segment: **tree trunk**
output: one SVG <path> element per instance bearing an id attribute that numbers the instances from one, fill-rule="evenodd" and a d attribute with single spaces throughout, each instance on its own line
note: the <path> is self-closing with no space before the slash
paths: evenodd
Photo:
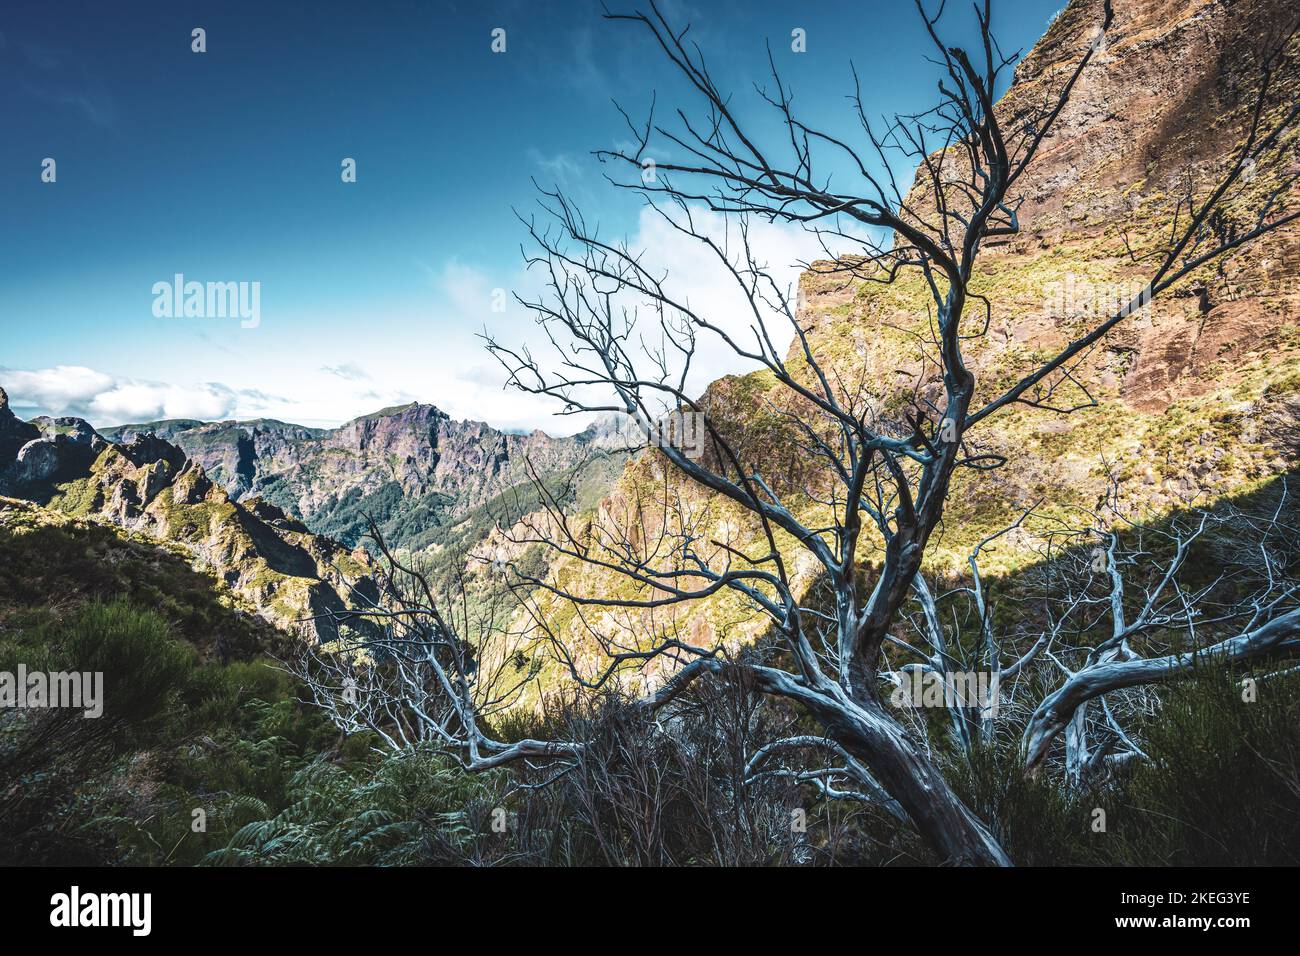
<path id="1" fill-rule="evenodd" d="M 927 842 L 948 865 L 977 866 L 1012 866 L 1011 861 L 997 841 L 951 789 L 939 771 L 898 722 L 874 704 L 863 705 L 844 701 L 820 707 L 810 702 L 810 707 L 825 726 L 828 734 L 869 767 L 880 783 L 904 809 Z"/>

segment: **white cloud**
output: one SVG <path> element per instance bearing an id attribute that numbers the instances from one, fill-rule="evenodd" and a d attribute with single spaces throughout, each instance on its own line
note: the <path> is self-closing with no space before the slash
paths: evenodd
<path id="1" fill-rule="evenodd" d="M 224 419 L 232 416 L 238 405 L 236 391 L 216 382 L 187 387 L 181 387 L 158 383 L 140 383 L 128 382 L 118 384 L 111 389 L 95 396 L 89 406 L 90 417 L 95 421 L 134 422 L 158 419 L 189 418 L 208 420 Z"/>
<path id="2" fill-rule="evenodd" d="M 527 157 L 545 173 L 548 181 L 560 184 L 569 184 L 582 178 L 586 171 L 583 165 L 573 156 L 567 153 L 559 152 L 548 155 L 535 148 L 527 149 Z"/>
<path id="3" fill-rule="evenodd" d="M 488 275 L 480 269 L 463 263 L 456 258 L 446 262 L 436 278 L 436 286 L 457 316 L 476 317 L 480 326 L 491 310 L 493 299 L 493 290 L 501 287 L 493 285 Z"/>
<path id="4" fill-rule="evenodd" d="M 10 402 L 15 408 L 48 410 L 56 414 L 75 414 L 86 409 L 95 396 L 112 388 L 115 382 L 112 377 L 83 366 L 58 366 L 33 371 L 0 369 L 0 384 L 9 394 Z"/>
<path id="5" fill-rule="evenodd" d="M 225 419 L 240 413 L 255 413 L 258 405 L 266 403 L 270 397 L 254 390 L 238 390 L 220 383 L 179 385 L 118 377 L 83 366 L 56 366 L 51 368 L 32 370 L 0 369 L 0 385 L 6 389 L 15 410 L 27 417 L 43 414 L 82 417 L 99 426 L 172 418 Z"/>
<path id="6" fill-rule="evenodd" d="M 325 365 L 320 369 L 347 381 L 358 381 L 369 380 L 371 377 L 367 371 L 355 362 L 345 362 L 335 366 Z"/>

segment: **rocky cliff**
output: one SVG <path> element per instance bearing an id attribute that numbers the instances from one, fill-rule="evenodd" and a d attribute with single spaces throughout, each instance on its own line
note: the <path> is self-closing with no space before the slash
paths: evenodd
<path id="1" fill-rule="evenodd" d="M 333 636 L 329 623 L 313 619 L 328 611 L 344 609 L 355 591 L 374 594 L 369 557 L 312 532 L 275 506 L 255 497 L 236 503 L 181 449 L 152 433 L 135 435 L 123 445 L 110 442 L 79 418 L 39 419 L 29 423 L 19 421 L 9 408 L 6 394 L 0 389 L 0 494 L 37 502 L 47 510 L 115 526 L 128 533 L 179 548 L 198 566 L 212 574 L 261 616 L 285 630 L 319 639 Z"/>
<path id="2" fill-rule="evenodd" d="M 1293 24 L 1295 6 L 1282 0 L 1116 0 L 1113 25 L 1018 188 L 1020 234 L 989 242 L 972 286 L 990 302 L 990 333 L 966 349 L 978 383 L 976 407 L 1110 313 L 1144 286 L 1154 265 L 1150 257 L 1165 241 L 1190 184 L 1202 197 L 1233 157 L 1252 110 L 1262 50 Z M 1208 265 L 1122 324 L 1081 363 L 1047 405 L 1086 406 L 1068 415 L 1020 407 L 989 421 L 977 438 L 985 452 L 1009 458 L 993 478 L 965 475 L 948 513 L 958 534 L 949 543 L 964 545 L 963 526 L 980 532 L 1040 497 L 1060 506 L 1091 506 L 1113 475 L 1133 504 L 1156 511 L 1212 500 L 1282 473 L 1295 462 L 1294 424 L 1299 410 L 1300 229 L 1294 223 L 1215 263 Z M 804 276 L 804 317 L 820 352 L 868 367 L 881 406 L 937 387 L 936 370 L 915 360 L 914 335 L 926 329 L 925 292 L 918 277 L 887 286 L 819 274 Z M 1051 98 L 1099 31 L 1101 0 L 1074 0 L 1016 70 L 1016 82 L 997 107 L 1008 122 L 1022 105 Z M 1272 110 L 1289 107 L 1300 88 L 1293 54 L 1273 79 Z M 1242 210 L 1275 185 L 1261 177 L 1239 199 Z"/>

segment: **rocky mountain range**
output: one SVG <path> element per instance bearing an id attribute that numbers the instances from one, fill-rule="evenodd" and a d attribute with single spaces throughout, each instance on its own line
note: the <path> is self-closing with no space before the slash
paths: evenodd
<path id="1" fill-rule="evenodd" d="M 0 509 L 18 511 L 35 502 L 48 511 L 113 526 L 127 536 L 154 542 L 181 553 L 212 576 L 252 612 L 290 632 L 328 640 L 333 629 L 323 616 L 351 604 L 358 594 L 374 594 L 369 555 L 316 534 L 272 504 L 255 496 L 236 502 L 178 447 L 153 434 L 137 434 L 122 444 L 107 441 L 86 422 L 76 418 L 39 418 L 29 422 L 20 421 L 9 407 L 7 394 L 0 388 Z"/>
<path id="2" fill-rule="evenodd" d="M 215 422 L 172 420 L 104 429 L 104 438 L 125 443 L 150 434 L 174 443 L 235 501 L 256 496 L 283 508 L 319 533 L 329 534 L 352 546 L 366 533 L 366 516 L 373 516 L 391 544 L 419 551 L 445 543 L 455 527 L 505 493 L 529 494 L 533 480 L 580 469 L 625 445 L 613 429 L 597 425 L 571 437 L 551 437 L 538 430 L 526 435 L 503 432 L 481 422 L 456 421 L 432 405 L 414 403 L 359 417 L 335 429 L 313 429 L 271 420 Z"/>
<path id="3" fill-rule="evenodd" d="M 453 566 L 490 534 L 500 516 L 515 513 L 548 482 L 559 482 L 573 505 L 593 502 L 605 492 L 625 457 L 626 438 L 605 421 L 571 437 L 506 433 L 479 422 L 459 422 L 431 405 L 409 404 L 360 417 L 336 429 L 315 429 L 272 420 L 212 422 L 173 420 L 97 429 L 76 417 L 17 419 L 0 389 L 0 495 L 14 496 L 76 518 L 90 518 L 180 547 L 275 624 L 325 637 L 317 616 L 350 603 L 354 589 L 372 589 L 370 555 L 360 546 L 372 516 L 391 545 L 408 550 L 447 551 L 444 566 Z"/>

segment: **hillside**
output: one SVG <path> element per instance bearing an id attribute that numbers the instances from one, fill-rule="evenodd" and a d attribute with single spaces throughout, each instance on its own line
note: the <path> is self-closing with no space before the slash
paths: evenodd
<path id="1" fill-rule="evenodd" d="M 191 555 L 183 546 L 163 543 L 150 536 L 131 533 L 104 522 L 68 516 L 19 499 L 0 497 L 0 631 L 21 625 L 27 614 L 49 610 L 64 616 L 92 601 L 126 600 L 135 605 L 152 609 L 170 622 L 178 635 L 196 648 L 201 661 L 243 660 L 278 649 L 287 636 L 255 611 L 253 607 L 210 571 L 194 567 Z"/>
<path id="2" fill-rule="evenodd" d="M 170 443 L 153 435 L 137 435 L 127 444 L 110 443 L 79 418 L 39 419 L 34 423 L 20 422 L 9 409 L 7 395 L 0 388 L 0 493 L 43 506 L 23 512 L 13 500 L 4 509 L 39 527 L 57 522 L 57 515 L 110 525 L 134 537 L 162 542 L 218 578 L 250 608 L 283 630 L 328 638 L 330 626 L 313 618 L 345 607 L 354 599 L 353 591 L 374 592 L 368 556 L 313 533 L 273 505 L 254 497 L 237 503 L 208 478 L 203 468 Z M 17 533 L 7 520 L 6 531 Z"/>
<path id="3" fill-rule="evenodd" d="M 981 426 L 970 453 L 1006 459 L 996 471 L 960 471 L 926 562 L 928 575 L 960 577 L 970 548 L 1032 506 L 1047 521 L 1079 522 L 1115 488 L 1124 511 L 1140 521 L 1252 490 L 1295 466 L 1300 405 L 1300 230 L 1294 223 L 1216 265 L 1204 267 L 1123 325 L 1080 363 L 1048 404 L 1077 409 L 1068 414 L 1014 405 Z M 1247 126 L 1262 45 L 1294 20 L 1294 6 L 1282 0 L 1118 0 L 1104 49 L 1082 74 L 1057 124 L 1020 182 L 1019 235 L 990 239 L 971 288 L 989 301 L 989 335 L 966 346 L 980 405 L 1135 293 L 1146 281 L 1144 257 L 1161 243 L 1189 182 L 1202 189 L 1224 168 Z M 940 393 L 939 369 L 918 345 L 930 336 L 929 292 L 918 270 L 904 270 L 892 284 L 857 278 L 834 262 L 819 262 L 802 276 L 799 319 L 828 374 L 861 385 L 880 420 L 898 419 L 919 400 Z M 812 527 L 819 507 L 804 494 L 819 481 L 801 461 L 782 415 L 792 404 L 766 372 L 716 381 L 701 400 L 717 425 Z M 695 532 L 763 553 L 759 530 L 740 509 L 684 482 L 650 453 L 631 463 L 593 515 L 593 526 L 657 525 L 667 481 L 678 513 L 690 512 Z M 1101 0 L 1073 0 L 1018 67 L 1014 84 L 995 108 L 1011 124 L 1022 104 L 1049 99 L 1093 39 L 1101 17 Z M 596 622 L 614 630 L 678 629 L 698 645 L 721 639 L 732 647 L 758 637 L 762 627 L 750 608 L 729 594 L 650 616 L 607 610 Z M 633 596 L 627 578 L 566 558 L 551 568 L 552 579 L 579 594 Z M 602 655 L 589 636 L 593 618 L 546 598 L 541 611 L 594 667 Z M 1019 528 L 982 559 L 986 573 L 1010 572 L 1033 559 L 1033 529 Z M 799 588 L 812 586 L 815 563 L 778 535 Z M 1274 79 L 1275 99 L 1286 105 L 1300 93 L 1294 57 Z M 918 186 L 907 199 L 908 207 L 923 210 L 926 196 Z M 869 567 L 879 543 L 866 541 L 860 559 Z M 1266 193 L 1275 186 L 1261 178 L 1249 187 Z M 802 365 L 794 347 L 788 362 Z"/>

